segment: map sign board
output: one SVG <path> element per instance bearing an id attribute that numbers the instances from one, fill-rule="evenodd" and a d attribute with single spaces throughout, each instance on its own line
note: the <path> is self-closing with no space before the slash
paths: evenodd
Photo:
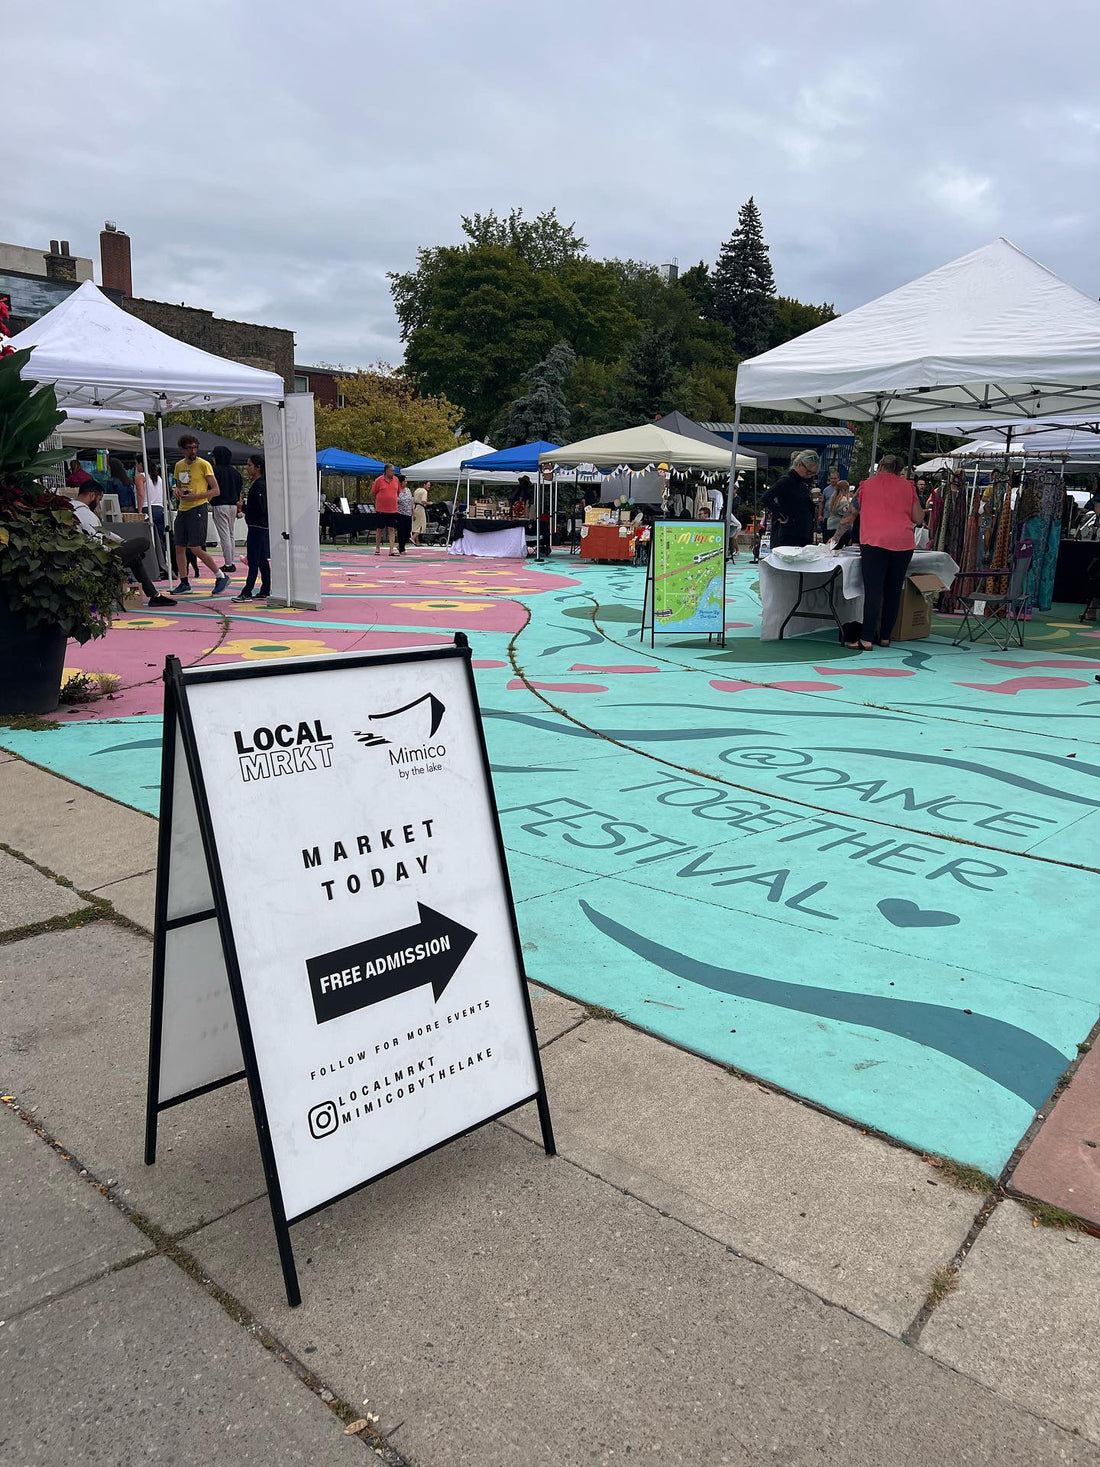
<path id="1" fill-rule="evenodd" d="M 299 1301 L 288 1226 L 365 1184 L 532 1099 L 537 1100 L 548 1152 L 553 1140 L 467 643 L 456 637 L 456 646 L 183 670 L 174 658 L 167 665 L 161 853 L 158 875 L 146 1160 L 155 1161 L 157 1114 L 166 1107 L 244 1077 L 249 1083 L 289 1301 Z"/>
<path id="2" fill-rule="evenodd" d="M 643 614 L 643 631 L 648 623 L 652 646 L 654 633 L 706 634 L 724 643 L 725 603 L 726 529 L 725 524 L 708 521 L 655 521 L 653 530 Z"/>

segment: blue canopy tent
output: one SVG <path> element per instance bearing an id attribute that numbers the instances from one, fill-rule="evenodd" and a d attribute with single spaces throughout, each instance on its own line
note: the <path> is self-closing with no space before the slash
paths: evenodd
<path id="1" fill-rule="evenodd" d="M 500 450 L 462 461 L 461 468 L 466 469 L 518 474 L 525 473 L 537 474 L 539 470 L 539 454 L 551 451 L 558 446 L 545 440 Z"/>
<path id="2" fill-rule="evenodd" d="M 539 532 L 541 501 L 541 481 L 539 475 L 539 454 L 553 451 L 558 445 L 542 440 L 495 451 L 462 461 L 460 469 L 467 472 L 466 487 L 467 508 L 469 503 L 469 485 L 471 475 L 476 476 L 481 473 L 514 476 L 525 474 L 534 474 L 536 540 L 536 558 L 541 559 L 541 537 Z"/>
<path id="3" fill-rule="evenodd" d="M 333 448 L 327 448 L 318 452 L 316 456 L 318 471 L 324 473 L 363 476 L 369 474 L 382 474 L 385 464 L 372 458 Z"/>
<path id="4" fill-rule="evenodd" d="M 320 511 L 325 507 L 321 484 L 323 474 L 353 477 L 372 477 L 382 473 L 385 466 L 382 462 L 369 457 L 331 447 L 319 451 L 316 456 L 317 468 L 318 506 Z M 346 499 L 342 499 L 341 503 L 346 505 Z"/>

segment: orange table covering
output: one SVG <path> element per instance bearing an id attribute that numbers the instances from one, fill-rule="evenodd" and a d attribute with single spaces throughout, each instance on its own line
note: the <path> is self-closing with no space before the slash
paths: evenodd
<path id="1" fill-rule="evenodd" d="M 628 561 L 633 559 L 635 535 L 633 529 L 622 535 L 619 525 L 587 525 L 582 527 L 580 545 L 580 554 L 582 558 L 605 561 Z"/>

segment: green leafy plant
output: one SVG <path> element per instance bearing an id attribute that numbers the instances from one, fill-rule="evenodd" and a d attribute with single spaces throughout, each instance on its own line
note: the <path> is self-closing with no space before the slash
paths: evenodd
<path id="1" fill-rule="evenodd" d="M 122 562 L 105 545 L 84 533 L 73 513 L 70 500 L 42 488 L 36 480 L 63 460 L 63 452 L 40 448 L 63 419 L 53 389 L 23 380 L 19 374 L 30 358 L 30 351 L 17 351 L 0 358 L 0 599 L 30 627 L 54 624 L 81 643 L 106 633 L 112 607 L 118 602 L 127 578 Z"/>

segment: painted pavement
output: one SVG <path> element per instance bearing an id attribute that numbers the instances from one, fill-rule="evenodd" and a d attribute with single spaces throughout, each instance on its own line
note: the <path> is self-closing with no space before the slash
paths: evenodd
<path id="1" fill-rule="evenodd" d="M 590 566 L 558 554 L 546 568 L 503 562 L 457 563 L 427 550 L 395 561 L 351 548 L 324 552 L 322 612 L 281 612 L 195 597 L 166 613 L 122 616 L 104 641 L 70 649 L 70 666 L 120 675 L 116 696 L 60 714 L 51 730 L 0 729 L 0 744 L 73 780 L 151 813 L 157 809 L 162 665 L 170 650 L 191 665 L 441 642 L 460 629 L 470 636 L 529 976 L 559 991 L 607 1008 L 674 1043 L 750 1073 L 909 1145 L 999 1172 L 1097 1020 L 1100 1002 L 1090 923 L 1100 851 L 1100 637 L 1064 607 L 1030 626 L 1025 650 L 951 646 L 949 620 L 928 641 L 851 655 L 826 634 L 761 644 L 756 571 L 745 563 L 729 571 L 725 649 L 699 638 L 639 636 L 644 570 Z"/>

